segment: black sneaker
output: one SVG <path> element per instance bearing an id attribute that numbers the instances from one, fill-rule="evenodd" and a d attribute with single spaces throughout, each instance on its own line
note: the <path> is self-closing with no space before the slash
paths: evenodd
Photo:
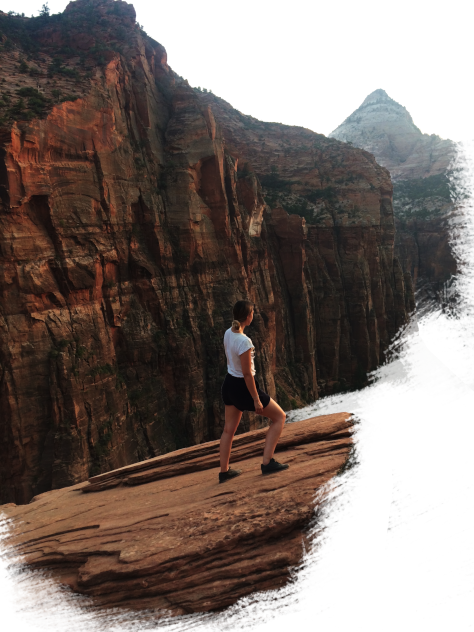
<path id="1" fill-rule="evenodd" d="M 230 469 L 226 472 L 220 472 L 219 475 L 219 483 L 222 483 L 226 481 L 236 477 L 240 475 L 243 472 L 240 470 L 236 470 Z"/>
<path id="2" fill-rule="evenodd" d="M 278 462 L 277 462 L 273 457 L 267 465 L 261 465 L 262 474 L 268 474 L 285 470 L 289 468 L 289 464 L 282 464 Z"/>

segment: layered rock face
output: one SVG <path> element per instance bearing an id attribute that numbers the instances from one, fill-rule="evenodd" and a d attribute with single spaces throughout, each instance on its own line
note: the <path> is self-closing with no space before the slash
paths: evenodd
<path id="1" fill-rule="evenodd" d="M 186 449 L 102 475 L 76 486 L 43 494 L 26 507 L 5 506 L 0 509 L 11 521 L 8 542 L 21 555 L 20 562 L 39 569 L 51 569 L 54 577 L 74 590 L 91 598 L 93 606 L 156 610 L 150 616 L 212 611 L 229 606 L 251 592 L 278 588 L 286 583 L 293 568 L 301 562 L 304 544 L 308 549 L 307 527 L 324 497 L 320 494 L 315 504 L 315 492 L 339 472 L 350 466 L 351 424 L 348 413 L 338 413 L 286 425 L 278 447 L 280 461 L 290 464 L 289 470 L 263 477 L 260 468 L 264 431 L 260 429 L 235 438 L 232 460 L 243 471 L 240 477 L 218 485 L 218 441 Z"/>
<path id="2" fill-rule="evenodd" d="M 371 152 L 379 163 L 389 169 L 394 185 L 394 210 L 396 229 L 396 239 L 395 252 L 405 271 L 411 274 L 418 293 L 418 300 L 422 302 L 427 298 L 431 299 L 440 293 L 444 285 L 456 272 L 457 266 L 449 244 L 449 219 L 454 211 L 449 188 L 449 168 L 456 151 L 455 143 L 435 135 L 423 134 L 416 126 L 407 110 L 388 96 L 385 91 L 379 89 L 370 94 L 358 109 L 349 116 L 330 136 Z"/>
<path id="3" fill-rule="evenodd" d="M 472 319 L 474 315 L 474 197 L 459 204 L 457 208 L 446 215 L 428 220 L 413 219 L 402 222 L 395 217 L 396 234 L 395 239 L 395 246 L 398 258 L 403 262 L 404 268 L 411 276 L 415 293 L 418 322 L 432 322 L 441 316 L 455 320 Z"/>
<path id="4" fill-rule="evenodd" d="M 124 2 L 76 0 L 61 14 L 38 23 L 11 17 L 1 53 L 9 62 L 0 66 L 0 86 L 7 84 L 0 128 L 0 482 L 0 501 L 27 502 L 34 494 L 84 481 L 91 475 L 221 436 L 224 412 L 219 389 L 227 369 L 222 344 L 234 301 L 249 297 L 257 307 L 249 334 L 255 345 L 260 384 L 287 409 L 342 387 L 362 383 L 366 372 L 378 366 L 391 337 L 405 321 L 413 299 L 410 282 L 393 255 L 394 230 L 390 178 L 369 154 L 303 129 L 255 122 L 246 135 L 234 134 L 235 111 L 226 119 L 226 106 L 193 89 L 169 68 L 164 48 L 143 34 L 134 21 L 133 7 Z M 22 65 L 21 33 L 36 56 L 36 71 L 10 76 Z M 241 431 L 262 426 L 263 419 L 246 413 Z M 313 223 L 286 211 L 294 212 L 296 205 Z"/>

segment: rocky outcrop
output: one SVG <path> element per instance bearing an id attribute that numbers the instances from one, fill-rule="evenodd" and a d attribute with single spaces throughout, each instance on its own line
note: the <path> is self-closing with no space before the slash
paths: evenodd
<path id="1" fill-rule="evenodd" d="M 255 122 L 246 136 L 230 135 L 235 115 L 227 122 L 223 102 L 210 102 L 169 69 L 164 48 L 145 35 L 133 20 L 133 9 L 125 2 L 77 0 L 63 14 L 8 26 L 9 49 L 0 54 L 21 57 L 22 36 L 36 51 L 39 75 L 21 74 L 25 83 L 39 81 L 44 92 L 41 107 L 11 89 L 0 132 L 0 501 L 27 502 L 33 495 L 86 480 L 89 476 L 219 437 L 224 423 L 220 387 L 227 368 L 221 341 L 235 301 L 248 296 L 257 306 L 250 334 L 257 350 L 257 369 L 261 385 L 287 409 L 339 389 L 363 384 L 365 374 L 379 364 L 392 336 L 406 320 L 413 292 L 393 254 L 394 229 L 389 175 L 367 153 L 299 128 Z M 261 417 L 245 414 L 241 431 L 265 425 Z M 78 94 L 56 99 L 56 89 L 63 95 L 71 79 L 78 82 Z M 311 224 L 294 214 L 292 203 L 311 215 Z M 8 76 L 10 66 L 0 64 L 0 75 Z"/>
<path id="2" fill-rule="evenodd" d="M 330 137 L 361 147 L 373 154 L 379 163 L 389 170 L 393 181 L 422 178 L 446 173 L 455 152 L 455 142 L 443 139 L 436 135 L 423 134 L 415 124 L 406 108 L 390 98 L 384 90 L 378 88 L 368 96 L 357 110 L 352 113 L 342 124 L 331 133 Z"/>
<path id="3" fill-rule="evenodd" d="M 278 449 L 282 461 L 290 464 L 288 471 L 262 477 L 260 469 L 264 430 L 257 430 L 235 438 L 232 460 L 243 472 L 241 476 L 222 485 L 218 485 L 218 441 L 179 451 L 100 476 L 76 486 L 42 494 L 25 507 L 5 506 L 0 509 L 12 522 L 7 541 L 21 557 L 18 562 L 40 569 L 51 569 L 54 577 L 77 592 L 91 597 L 93 606 L 165 610 L 174 615 L 222 609 L 251 592 L 278 588 L 288 581 L 291 569 L 301 562 L 304 542 L 308 547 L 306 531 L 315 514 L 315 492 L 352 461 L 347 461 L 351 444 L 349 414 L 339 413 L 286 425 Z"/>
<path id="4" fill-rule="evenodd" d="M 395 251 L 405 273 L 411 274 L 420 305 L 427 299 L 431 301 L 442 294 L 443 285 L 456 273 L 457 265 L 450 246 L 449 221 L 454 211 L 450 193 L 448 172 L 456 151 L 456 145 L 450 140 L 445 140 L 435 135 L 423 134 L 416 126 L 407 110 L 388 96 L 385 91 L 379 89 L 370 94 L 358 109 L 349 116 L 330 136 L 371 152 L 379 163 L 389 169 L 394 185 L 393 199 L 396 228 Z"/>

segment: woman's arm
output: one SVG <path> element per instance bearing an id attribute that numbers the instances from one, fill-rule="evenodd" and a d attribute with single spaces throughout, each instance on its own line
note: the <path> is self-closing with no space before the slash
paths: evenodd
<path id="1" fill-rule="evenodd" d="M 251 372 L 251 348 L 249 350 L 240 355 L 242 370 L 247 387 L 253 399 L 255 400 L 259 399 L 255 384 L 254 378 Z"/>

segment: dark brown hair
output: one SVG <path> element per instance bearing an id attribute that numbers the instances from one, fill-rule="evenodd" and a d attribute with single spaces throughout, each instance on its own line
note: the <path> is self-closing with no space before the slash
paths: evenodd
<path id="1" fill-rule="evenodd" d="M 237 331 L 240 327 L 241 323 L 245 322 L 248 317 L 254 308 L 254 306 L 252 302 L 245 300 L 241 300 L 236 302 L 233 308 L 233 316 L 232 329 Z"/>

